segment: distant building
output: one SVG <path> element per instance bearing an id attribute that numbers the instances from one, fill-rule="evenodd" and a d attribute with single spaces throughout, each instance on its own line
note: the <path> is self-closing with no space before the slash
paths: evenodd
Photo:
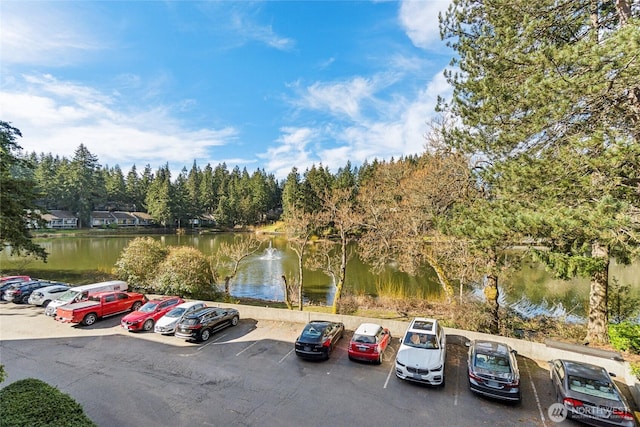
<path id="1" fill-rule="evenodd" d="M 52 210 L 47 213 L 41 215 L 44 221 L 46 221 L 45 227 L 53 229 L 77 229 L 79 220 L 77 216 L 70 211 L 60 210 Z"/>
<path id="2" fill-rule="evenodd" d="M 90 220 L 92 228 L 115 227 L 122 227 L 149 226 L 154 224 L 153 219 L 149 214 L 142 212 L 109 211 L 108 211 L 92 211 Z"/>

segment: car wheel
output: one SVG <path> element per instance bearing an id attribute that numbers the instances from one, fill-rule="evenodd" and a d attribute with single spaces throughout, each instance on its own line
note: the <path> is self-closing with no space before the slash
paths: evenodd
<path id="1" fill-rule="evenodd" d="M 333 349 L 333 344 L 332 344 L 327 348 L 325 356 L 325 360 L 328 360 Z"/>
<path id="2" fill-rule="evenodd" d="M 154 326 L 154 322 L 153 319 L 149 319 L 145 321 L 143 325 L 143 330 L 146 331 L 150 331 L 152 330 Z"/>
<path id="3" fill-rule="evenodd" d="M 22 297 L 21 302 L 24 304 L 28 304 L 29 296 L 30 295 L 26 295 Z"/>
<path id="4" fill-rule="evenodd" d="M 46 308 L 50 302 L 50 300 L 46 300 L 42 305 L 45 309 Z"/>
<path id="5" fill-rule="evenodd" d="M 209 330 L 208 329 L 204 329 L 200 334 L 200 341 L 204 342 L 208 340 L 210 338 L 211 334 Z"/>
<path id="6" fill-rule="evenodd" d="M 442 381 L 440 385 L 439 386 L 439 387 L 444 388 L 445 386 L 445 377 L 443 373 Z"/>
<path id="7" fill-rule="evenodd" d="M 132 311 L 136 311 L 137 310 L 141 307 L 142 303 L 139 301 L 135 301 L 137 302 L 134 302 L 131 308 Z"/>
<path id="8" fill-rule="evenodd" d="M 234 326 L 236 326 L 238 324 L 239 320 L 238 316 L 234 316 L 231 321 L 231 325 Z"/>
<path id="9" fill-rule="evenodd" d="M 383 352 L 380 352 L 377 361 L 376 359 L 376 364 L 380 365 L 381 363 L 382 365 L 383 357 Z"/>
<path id="10" fill-rule="evenodd" d="M 84 325 L 89 326 L 95 323 L 97 319 L 97 317 L 95 313 L 90 313 L 86 315 L 85 316 L 82 322 Z"/>

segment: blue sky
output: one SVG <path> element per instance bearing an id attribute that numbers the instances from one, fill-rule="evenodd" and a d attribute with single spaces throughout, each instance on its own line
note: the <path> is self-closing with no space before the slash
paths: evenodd
<path id="1" fill-rule="evenodd" d="M 356 167 L 364 162 L 423 152 L 428 121 L 435 116 L 434 108 L 438 96 L 451 96 L 443 75 L 453 52 L 439 39 L 438 12 L 446 10 L 449 1 L 207 1 L 0 1 L 0 120 L 9 121 L 24 134 L 18 141 L 26 152 L 49 153 L 70 158 L 81 142 L 106 166 L 119 165 L 125 175 L 134 163 L 140 172 L 148 163 L 154 170 L 168 162 L 174 178 L 183 167 L 227 164 L 229 169 L 238 166 L 251 172 L 260 168 L 283 180 L 295 165 L 301 172 L 313 164 L 327 166 L 334 172 L 349 161 Z"/>

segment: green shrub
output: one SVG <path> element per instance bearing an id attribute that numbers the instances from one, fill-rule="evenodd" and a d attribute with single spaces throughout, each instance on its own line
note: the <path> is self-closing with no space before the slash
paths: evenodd
<path id="1" fill-rule="evenodd" d="M 640 381 L 640 362 L 638 363 L 631 362 L 630 365 L 632 373 L 636 376 L 637 380 Z"/>
<path id="2" fill-rule="evenodd" d="M 640 354 L 640 324 L 625 321 L 618 324 L 609 324 L 609 333 L 611 345 L 619 351 L 627 351 L 636 354 Z"/>
<path id="3" fill-rule="evenodd" d="M 37 379 L 29 378 L 11 384 L 0 391 L 0 427 L 35 427 L 39 426 L 92 427 L 97 426 L 84 413 L 82 407 L 68 395 L 49 385 Z"/>

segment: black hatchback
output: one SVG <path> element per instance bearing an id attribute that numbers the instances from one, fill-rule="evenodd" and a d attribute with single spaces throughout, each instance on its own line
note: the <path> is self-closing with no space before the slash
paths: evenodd
<path id="1" fill-rule="evenodd" d="M 229 326 L 236 326 L 239 321 L 239 313 L 236 309 L 230 308 L 203 307 L 187 315 L 178 325 L 175 332 L 175 337 L 199 341 L 207 341 L 213 333 Z"/>
<path id="2" fill-rule="evenodd" d="M 306 359 L 329 359 L 331 353 L 336 344 L 343 336 L 345 327 L 343 323 L 317 320 L 308 323 L 303 330 L 300 336 L 296 339 L 295 346 L 295 352 L 297 356 Z"/>

